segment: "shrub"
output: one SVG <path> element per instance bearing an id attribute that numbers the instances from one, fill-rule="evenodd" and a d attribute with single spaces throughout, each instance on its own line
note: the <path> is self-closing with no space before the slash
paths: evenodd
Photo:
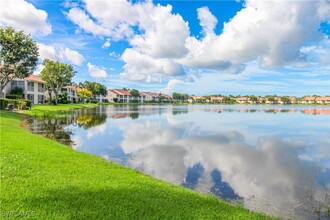
<path id="1" fill-rule="evenodd" d="M 63 94 L 59 94 L 58 99 L 58 103 L 61 104 L 68 104 L 69 103 L 68 96 L 68 95 L 65 91 Z"/>
<path id="2" fill-rule="evenodd" d="M 9 94 L 5 96 L 7 97 L 5 98 L 10 99 L 22 99 L 22 95 L 16 94 Z"/>
<path id="3" fill-rule="evenodd" d="M 9 103 L 14 105 L 14 108 L 21 110 L 26 108 L 27 107 L 31 108 L 31 103 L 32 105 L 31 101 L 27 100 L 19 99 L 21 100 L 15 99 L 8 99 L 0 98 L 0 109 L 3 110 L 7 108 Z"/>
<path id="4" fill-rule="evenodd" d="M 95 104 L 99 102 L 96 100 L 90 100 L 90 103 L 94 103 Z"/>
<path id="5" fill-rule="evenodd" d="M 25 100 L 26 104 L 26 108 L 27 107 L 31 109 L 32 105 L 32 101 L 28 100 Z"/>
<path id="6" fill-rule="evenodd" d="M 12 88 L 11 93 L 11 94 L 20 95 L 22 98 L 23 92 L 23 88 L 15 86 L 15 87 Z"/>
<path id="7" fill-rule="evenodd" d="M 8 99 L 1 98 L 0 101 L 0 110 L 4 110 L 8 105 L 10 100 Z"/>

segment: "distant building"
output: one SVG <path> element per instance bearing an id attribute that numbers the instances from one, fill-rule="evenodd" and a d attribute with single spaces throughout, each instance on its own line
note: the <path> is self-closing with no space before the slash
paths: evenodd
<path id="1" fill-rule="evenodd" d="M 160 95 L 159 93 L 149 92 L 141 92 L 140 94 L 144 96 L 145 97 L 145 101 L 149 102 L 151 101 L 155 102 L 159 102 L 160 100 Z"/>
<path id="2" fill-rule="evenodd" d="M 215 97 L 211 96 L 210 99 L 211 102 L 214 103 L 223 103 L 224 99 L 224 97 Z"/>
<path id="3" fill-rule="evenodd" d="M 144 103 L 145 102 L 158 102 L 162 101 L 164 102 L 168 102 L 172 101 L 172 96 L 171 96 L 167 94 L 158 93 L 150 92 L 140 92 L 138 97 L 134 98 L 136 97 L 131 96 L 131 94 L 130 90 L 116 89 L 112 89 L 107 91 L 107 98 L 109 102 L 114 102 L 114 100 L 125 103 L 134 102 Z"/>
<path id="4" fill-rule="evenodd" d="M 248 103 L 250 99 L 248 98 L 250 97 L 237 97 L 239 98 L 235 98 L 236 102 L 240 104 L 244 104 Z"/>
<path id="5" fill-rule="evenodd" d="M 302 97 L 301 102 L 303 104 L 314 104 L 315 102 L 316 97 L 307 96 L 303 98 Z"/>
<path id="6" fill-rule="evenodd" d="M 130 95 L 130 90 L 118 89 L 107 90 L 107 97 L 110 103 L 111 102 L 115 102 L 113 101 L 117 100 L 117 102 L 127 102 L 127 103 L 132 101 L 133 100 L 131 94 Z"/>
<path id="7" fill-rule="evenodd" d="M 193 103 L 202 103 L 206 101 L 206 99 L 204 97 L 200 96 L 191 96 L 188 100 L 188 102 Z"/>
<path id="8" fill-rule="evenodd" d="M 61 89 L 61 94 L 66 93 L 67 93 L 68 101 L 72 103 L 76 103 L 79 102 L 79 98 L 77 92 L 77 91 L 79 88 L 78 86 L 72 85 L 68 85 L 70 86 L 66 86 Z"/>
<path id="9" fill-rule="evenodd" d="M 260 97 L 258 97 L 256 103 L 257 104 L 266 103 L 266 98 Z"/>
<path id="10" fill-rule="evenodd" d="M 284 103 L 281 97 L 274 97 L 274 104 L 284 104 Z"/>
<path id="11" fill-rule="evenodd" d="M 329 105 L 330 103 L 330 97 L 328 96 L 324 97 L 316 97 L 315 102 L 318 104 L 324 104 Z"/>
<path id="12" fill-rule="evenodd" d="M 293 96 L 290 96 L 289 99 L 289 104 L 296 104 L 297 102 L 297 98 Z"/>

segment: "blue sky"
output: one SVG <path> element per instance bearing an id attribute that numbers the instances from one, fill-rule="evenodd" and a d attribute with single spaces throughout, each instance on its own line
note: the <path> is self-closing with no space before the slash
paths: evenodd
<path id="1" fill-rule="evenodd" d="M 98 0 L 71 1 L 17 0 L 1 0 L 0 23 L 4 26 L 11 26 L 29 33 L 40 46 L 40 64 L 45 57 L 73 65 L 78 72 L 72 81 L 79 82 L 87 80 L 100 82 L 110 88 L 136 88 L 140 90 L 168 93 L 181 92 L 198 95 L 215 94 L 227 94 L 242 95 L 249 94 L 262 95 L 271 94 L 300 96 L 309 94 L 330 95 L 330 2 L 325 0 L 313 1 L 254 1 L 250 0 L 242 1 L 181 1 L 132 1 L 118 0 L 114 1 Z M 40 72 L 43 66 L 39 65 L 36 73 Z"/>

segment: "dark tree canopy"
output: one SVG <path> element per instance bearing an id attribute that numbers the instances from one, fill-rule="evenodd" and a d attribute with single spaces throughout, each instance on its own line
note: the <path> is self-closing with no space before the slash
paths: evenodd
<path id="1" fill-rule="evenodd" d="M 131 96 L 135 98 L 137 98 L 139 95 L 139 91 L 135 89 L 132 89 L 130 92 Z"/>
<path id="2" fill-rule="evenodd" d="M 30 35 L 26 35 L 22 30 L 17 32 L 11 27 L 0 27 L 0 49 L 1 47 L 0 56 L 0 61 L 1 65 L 0 68 L 0 94 L 2 94 L 4 88 L 8 82 L 15 78 L 24 78 L 33 73 L 36 68 L 38 59 L 38 48 L 36 43 L 30 37 Z"/>

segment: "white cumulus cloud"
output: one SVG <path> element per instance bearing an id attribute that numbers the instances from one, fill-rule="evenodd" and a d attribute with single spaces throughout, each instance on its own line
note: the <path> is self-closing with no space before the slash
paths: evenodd
<path id="1" fill-rule="evenodd" d="M 60 53 L 60 57 L 64 58 L 63 59 L 68 61 L 76 65 L 81 65 L 84 61 L 85 60 L 83 56 L 83 55 L 76 51 L 72 50 L 68 48 L 62 48 L 62 51 Z"/>
<path id="2" fill-rule="evenodd" d="M 278 0 L 264 1 L 246 0 L 242 9 L 231 19 L 223 25 L 223 31 L 219 34 L 214 33 L 218 20 L 207 7 L 197 8 L 197 14 L 202 30 L 202 38 L 191 36 L 188 24 L 180 14 L 173 13 L 171 4 L 165 5 L 155 4 L 151 1 L 141 2 L 134 2 L 123 0 L 116 1 L 92 0 L 85 0 L 83 6 L 74 6 L 67 13 L 68 18 L 81 29 L 96 35 L 108 38 L 102 48 L 110 47 L 112 41 L 127 40 L 131 47 L 126 49 L 122 54 L 121 59 L 125 62 L 124 71 L 121 75 L 132 80 L 160 81 L 164 78 L 170 78 L 184 75 L 187 69 L 201 70 L 209 69 L 227 73 L 235 73 L 242 72 L 248 63 L 257 61 L 259 66 L 275 69 L 279 67 L 301 67 L 306 66 L 310 63 L 301 49 L 312 43 L 317 46 L 324 36 L 319 30 L 320 22 L 330 22 L 330 2 L 325 0 L 311 1 L 284 1 Z M 329 62 L 324 55 L 318 58 L 322 64 Z"/>
<path id="3" fill-rule="evenodd" d="M 106 78 L 107 76 L 107 72 L 106 74 L 105 68 L 96 66 L 90 63 L 87 64 L 88 70 L 88 72 L 91 77 L 98 79 Z"/>
<path id="4" fill-rule="evenodd" d="M 171 59 L 159 58 L 158 59 L 146 54 L 141 53 L 133 49 L 126 49 L 122 56 L 121 55 L 122 60 L 126 63 L 124 67 L 125 72 L 121 75 L 132 80 L 158 81 L 162 81 L 162 77 L 171 76 L 179 76 L 185 74 L 182 66 Z"/>
<path id="5" fill-rule="evenodd" d="M 46 11 L 38 9 L 32 4 L 27 2 L 23 0 L 1 0 L 0 5 L 0 24 L 6 26 L 11 26 L 17 29 L 22 30 L 30 34 L 47 35 L 51 33 L 52 29 L 51 25 L 48 23 L 47 19 L 48 15 Z"/>
<path id="6" fill-rule="evenodd" d="M 222 34 L 211 37 L 207 36 L 201 40 L 191 37 L 187 40 L 186 46 L 189 48 L 190 52 L 182 61 L 182 63 L 195 68 L 209 68 L 211 69 L 226 68 L 230 66 L 240 65 L 253 60 L 259 60 L 260 65 L 271 67 L 280 67 L 294 65 L 301 62 L 305 62 L 300 50 L 304 45 L 312 41 L 317 42 L 322 39 L 322 34 L 318 31 L 320 22 L 329 19 L 329 15 L 324 12 L 330 10 L 329 2 L 321 1 L 253 1 L 247 0 L 244 8 L 235 15 L 229 22 L 224 24 Z M 203 8 L 198 10 L 199 19 L 205 33 L 211 32 L 214 27 L 216 21 L 211 19 L 210 12 Z"/>
<path id="7" fill-rule="evenodd" d="M 84 61 L 85 60 L 82 54 L 81 55 L 78 51 L 72 50 L 66 47 L 57 47 L 53 45 L 47 45 L 40 43 L 38 43 L 39 51 L 39 57 L 42 59 L 48 58 L 48 59 L 61 61 L 64 62 L 70 62 L 73 64 L 77 65 L 81 65 Z"/>
<path id="8" fill-rule="evenodd" d="M 203 33 L 206 35 L 212 35 L 214 34 L 214 30 L 218 22 L 216 17 L 210 12 L 208 7 L 201 7 L 203 8 L 199 8 L 197 9 L 198 17 L 199 21 L 200 19 L 200 24 L 203 29 Z"/>

